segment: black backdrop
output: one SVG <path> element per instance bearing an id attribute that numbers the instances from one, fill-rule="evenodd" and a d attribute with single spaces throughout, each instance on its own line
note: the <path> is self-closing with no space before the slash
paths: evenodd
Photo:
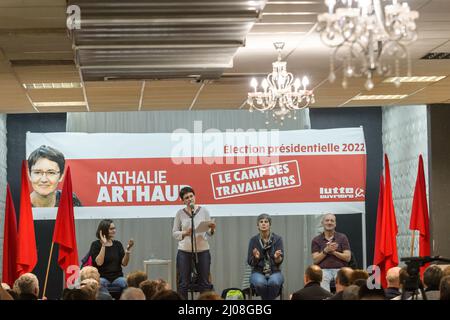
<path id="1" fill-rule="evenodd" d="M 26 132 L 66 132 L 66 113 L 59 113 L 57 114 L 11 114 L 7 115 L 7 179 L 10 185 L 16 211 L 19 215 L 20 200 L 21 162 L 25 159 L 26 153 Z M 47 264 L 49 256 L 53 233 L 54 224 L 54 220 L 35 220 L 35 228 L 36 242 L 38 253 L 38 262 L 33 272 L 36 274 L 39 280 L 41 293 L 42 292 L 44 283 Z M 57 299 L 61 296 L 63 284 L 63 275 L 62 271 L 57 264 L 58 245 L 54 245 L 50 272 L 46 292 L 46 296 L 50 299 Z"/>

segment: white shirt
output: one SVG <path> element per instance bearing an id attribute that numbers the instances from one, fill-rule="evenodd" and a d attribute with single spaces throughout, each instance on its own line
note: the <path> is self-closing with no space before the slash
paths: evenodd
<path id="1" fill-rule="evenodd" d="M 180 242 L 178 242 L 178 249 L 184 251 L 188 252 L 192 252 L 191 236 L 185 236 L 183 239 L 182 232 L 187 231 L 191 226 L 191 216 L 182 209 L 177 212 L 174 220 L 173 229 L 173 237 Z M 209 250 L 209 246 L 208 239 L 211 235 L 210 231 L 206 232 L 196 233 L 195 241 L 196 243 L 196 252 L 200 252 L 202 251 Z M 194 229 L 198 227 L 201 222 L 211 220 L 210 215 L 207 209 L 199 206 L 194 217 Z"/>

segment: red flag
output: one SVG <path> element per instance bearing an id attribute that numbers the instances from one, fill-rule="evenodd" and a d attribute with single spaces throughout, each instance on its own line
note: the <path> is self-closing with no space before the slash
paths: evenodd
<path id="1" fill-rule="evenodd" d="M 14 281 L 18 278 L 18 274 L 16 261 L 17 253 L 17 242 L 18 238 L 17 233 L 17 229 L 16 214 L 10 190 L 9 183 L 7 186 L 7 191 L 5 207 L 4 237 L 3 248 L 3 263 L 2 282 L 6 283 L 12 287 L 14 283 Z"/>
<path id="2" fill-rule="evenodd" d="M 379 203 L 379 209 L 382 208 L 377 214 L 376 238 L 375 242 L 374 265 L 378 265 L 381 271 L 380 275 L 382 285 L 385 289 L 387 285 L 386 278 L 386 274 L 389 269 L 398 265 L 398 260 L 396 236 L 398 232 L 392 195 L 392 190 L 389 165 L 387 155 L 385 155 L 385 185 L 381 204 Z M 380 193 L 382 188 L 380 184 Z"/>
<path id="3" fill-rule="evenodd" d="M 29 190 L 27 168 L 27 164 L 25 159 L 22 164 L 21 191 L 19 227 L 18 230 L 17 262 L 18 274 L 19 276 L 25 273 L 32 272 L 37 262 L 37 253 L 33 217 Z"/>
<path id="4" fill-rule="evenodd" d="M 73 270 L 67 269 L 70 266 L 78 267 L 79 265 L 75 229 L 73 203 L 72 183 L 71 180 L 70 167 L 67 167 L 64 182 L 57 214 L 53 236 L 53 242 L 58 243 L 59 247 L 58 264 L 63 270 L 65 274 L 66 283 Z"/>
<path id="5" fill-rule="evenodd" d="M 430 256 L 430 238 L 429 221 L 427 200 L 426 193 L 426 186 L 423 161 L 422 155 L 419 156 L 419 161 L 417 178 L 415 187 L 409 230 L 419 230 L 420 235 L 419 244 L 419 255 L 423 257 L 424 256 Z M 421 268 L 421 272 L 422 272 L 424 268 Z"/>

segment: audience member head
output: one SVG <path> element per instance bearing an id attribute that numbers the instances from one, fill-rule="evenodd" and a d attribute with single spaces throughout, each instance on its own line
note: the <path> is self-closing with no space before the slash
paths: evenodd
<path id="1" fill-rule="evenodd" d="M 359 291 L 360 287 L 356 285 L 351 285 L 347 287 L 343 290 L 342 300 L 359 300 Z"/>
<path id="2" fill-rule="evenodd" d="M 17 293 L 19 296 L 28 295 L 33 295 L 36 297 L 40 296 L 39 295 L 39 282 L 37 278 L 34 274 L 30 273 L 26 273 L 22 275 L 15 281 L 14 285 L 14 289 Z"/>
<path id="3" fill-rule="evenodd" d="M 141 289 L 133 287 L 128 287 L 130 288 L 126 288 L 122 293 L 120 300 L 146 300 L 146 299 L 145 295 Z"/>
<path id="4" fill-rule="evenodd" d="M 154 295 L 152 300 L 183 300 L 182 296 L 178 293 L 176 291 L 170 290 L 163 290 L 158 292 Z"/>
<path id="5" fill-rule="evenodd" d="M 92 266 L 86 266 L 82 268 L 80 272 L 80 281 L 82 281 L 86 279 L 93 279 L 97 281 L 97 283 L 100 283 L 100 275 L 97 268 L 96 268 Z"/>
<path id="6" fill-rule="evenodd" d="M 309 265 L 305 271 L 304 277 L 304 281 L 305 285 L 311 282 L 316 282 L 320 283 L 322 280 L 323 273 L 321 268 L 317 265 Z"/>
<path id="7" fill-rule="evenodd" d="M 78 289 L 77 288 L 73 289 L 65 288 L 62 295 L 62 300 L 93 300 L 95 299 L 89 289 L 82 289 L 84 288 Z"/>
<path id="8" fill-rule="evenodd" d="M 448 276 L 450 276 L 450 265 L 448 266 L 446 266 L 443 270 L 443 277 Z"/>
<path id="9" fill-rule="evenodd" d="M 354 284 L 360 286 L 366 283 L 366 281 L 369 277 L 369 275 L 367 271 L 360 269 L 354 269 L 351 275 L 351 284 Z"/>
<path id="10" fill-rule="evenodd" d="M 409 279 L 409 275 L 406 267 L 402 267 L 399 273 L 399 276 L 400 288 L 403 288 L 403 284 Z"/>
<path id="11" fill-rule="evenodd" d="M 158 280 L 146 280 L 140 283 L 139 287 L 141 288 L 144 293 L 146 297 L 146 300 L 152 300 L 154 295 L 159 292 L 165 290 L 170 290 L 170 288 L 167 283 L 167 282 L 161 279 L 156 279 Z"/>
<path id="12" fill-rule="evenodd" d="M 99 289 L 99 284 L 96 280 L 92 278 L 88 278 L 81 281 L 80 286 L 81 289 L 83 289 L 89 293 L 92 298 L 91 300 L 95 300 L 97 296 Z"/>
<path id="13" fill-rule="evenodd" d="M 441 268 L 439 266 L 435 265 L 429 265 L 431 266 L 427 267 L 423 275 L 423 279 L 424 285 L 427 290 L 439 290 L 440 282 L 443 276 L 443 272 Z"/>
<path id="14" fill-rule="evenodd" d="M 128 287 L 132 287 L 139 288 L 140 283 L 141 283 L 149 278 L 148 277 L 146 273 L 142 271 L 134 271 L 127 276 L 127 281 Z"/>
<path id="15" fill-rule="evenodd" d="M 401 268 L 399 267 L 393 267 L 388 270 L 386 275 L 387 285 L 390 288 L 400 288 L 400 272 Z"/>
<path id="16" fill-rule="evenodd" d="M 213 291 L 206 291 L 202 293 L 201 293 L 198 298 L 197 300 L 223 300 L 223 299 L 220 295 Z"/>
<path id="17" fill-rule="evenodd" d="M 440 300 L 450 301 L 450 276 L 446 276 L 442 278 L 440 284 Z"/>
<path id="18" fill-rule="evenodd" d="M 383 289 L 382 288 L 376 289 L 378 288 L 368 288 L 367 283 L 359 287 L 360 288 L 358 294 L 359 300 L 385 300 L 385 293 Z"/>
<path id="19" fill-rule="evenodd" d="M 344 267 L 338 270 L 335 281 L 336 285 L 336 292 L 340 292 L 344 290 L 344 288 L 349 286 L 351 283 L 351 276 L 354 270 L 348 267 Z"/>

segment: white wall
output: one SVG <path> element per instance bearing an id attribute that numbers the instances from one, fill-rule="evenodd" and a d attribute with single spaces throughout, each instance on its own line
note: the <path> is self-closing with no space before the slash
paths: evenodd
<path id="1" fill-rule="evenodd" d="M 0 114 L 0 279 L 1 277 L 3 268 L 2 264 L 3 258 L 3 240 L 4 218 L 4 209 L 6 194 L 6 185 L 7 179 L 6 177 L 7 173 L 6 169 L 7 165 L 7 147 L 6 140 L 7 142 L 6 133 L 6 114 Z"/>
<path id="2" fill-rule="evenodd" d="M 391 173 L 392 185 L 392 189 L 398 227 L 398 234 L 397 241 L 399 258 L 402 257 L 410 256 L 411 238 L 412 233 L 409 229 L 409 225 L 412 203 L 418 168 L 418 158 L 419 154 L 423 155 L 427 192 L 427 197 L 429 188 L 428 181 L 428 149 L 427 126 L 427 110 L 425 105 L 417 106 L 404 106 L 382 107 L 382 135 L 383 151 L 388 155 Z M 414 255 L 418 255 L 418 235 L 416 232 L 416 241 Z"/>

